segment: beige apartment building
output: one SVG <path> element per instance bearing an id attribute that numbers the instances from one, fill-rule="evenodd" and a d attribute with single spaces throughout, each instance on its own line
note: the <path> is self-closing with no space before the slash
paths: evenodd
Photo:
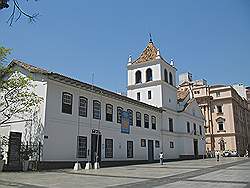
<path id="1" fill-rule="evenodd" d="M 250 87 L 247 87 L 246 90 L 247 101 L 248 105 L 248 109 L 250 110 Z"/>
<path id="2" fill-rule="evenodd" d="M 205 80 L 192 81 L 192 76 L 189 72 L 184 74 L 180 75 L 180 81 L 179 90 L 189 90 L 192 97 L 196 99 L 201 109 L 206 120 L 205 122 L 206 140 L 206 151 L 214 151 L 218 150 L 222 152 L 225 151 L 236 151 L 242 156 L 246 154 L 246 150 L 249 150 L 250 140 L 250 112 L 248 108 L 247 96 L 247 92 L 246 88 L 243 89 L 243 85 L 228 86 L 224 85 L 215 85 L 211 86 L 207 85 Z M 250 93 L 248 90 L 248 94 Z"/>

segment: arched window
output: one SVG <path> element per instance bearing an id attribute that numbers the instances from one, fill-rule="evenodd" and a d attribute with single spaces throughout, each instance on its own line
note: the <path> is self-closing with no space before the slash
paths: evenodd
<path id="1" fill-rule="evenodd" d="M 136 112 L 136 126 L 141 127 L 141 113 L 140 112 Z"/>
<path id="2" fill-rule="evenodd" d="M 129 126 L 133 126 L 133 111 L 131 109 L 127 109 L 127 111 L 129 115 Z"/>
<path id="3" fill-rule="evenodd" d="M 144 114 L 144 126 L 145 128 L 149 128 L 149 115 L 148 114 Z"/>
<path id="4" fill-rule="evenodd" d="M 173 85 L 173 77 L 171 72 L 169 72 L 169 81 L 170 85 Z"/>
<path id="5" fill-rule="evenodd" d="M 106 121 L 108 121 L 112 122 L 113 120 L 113 106 L 110 104 L 106 104 Z"/>
<path id="6" fill-rule="evenodd" d="M 62 113 L 72 114 L 72 109 L 73 99 L 73 95 L 69 93 L 65 92 L 63 92 L 62 95 Z"/>
<path id="7" fill-rule="evenodd" d="M 166 69 L 164 71 L 164 81 L 168 83 L 168 73 Z"/>
<path id="8" fill-rule="evenodd" d="M 95 100 L 93 102 L 93 119 L 101 119 L 101 103 L 99 101 Z"/>
<path id="9" fill-rule="evenodd" d="M 154 116 L 151 117 L 152 129 L 156 130 L 156 117 Z"/>
<path id="10" fill-rule="evenodd" d="M 122 116 L 123 108 L 121 107 L 117 107 L 117 123 L 121 123 L 122 121 Z"/>
<path id="11" fill-rule="evenodd" d="M 152 81 L 152 69 L 148 68 L 146 71 L 146 82 Z"/>
<path id="12" fill-rule="evenodd" d="M 87 111 L 88 103 L 88 99 L 84 97 L 80 96 L 79 99 L 79 116 L 86 117 L 87 117 Z"/>
<path id="13" fill-rule="evenodd" d="M 218 131 L 224 131 L 224 125 L 225 119 L 221 117 L 220 117 L 216 119 L 216 121 L 218 125 Z"/>
<path id="14" fill-rule="evenodd" d="M 141 71 L 137 71 L 135 74 L 136 80 L 136 84 L 141 83 Z"/>

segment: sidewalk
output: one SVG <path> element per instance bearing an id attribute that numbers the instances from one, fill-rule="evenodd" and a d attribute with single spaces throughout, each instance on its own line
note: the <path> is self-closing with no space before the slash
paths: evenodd
<path id="1" fill-rule="evenodd" d="M 0 173 L 0 188 L 7 187 L 11 188 L 16 187 L 26 187 L 43 188 L 47 187 L 58 188 L 78 188 L 85 187 L 89 188 L 93 187 L 115 187 L 119 188 L 128 187 L 142 188 L 151 187 L 166 187 L 170 188 L 181 187 L 190 188 L 201 187 L 221 187 L 225 188 L 250 186 L 250 160 L 243 158 L 222 158 L 222 160 L 218 162 L 214 159 L 197 160 L 169 162 L 162 165 L 154 163 L 154 164 L 133 165 L 129 166 L 104 168 L 96 170 L 86 170 L 74 171 L 71 169 L 64 169 L 51 171 L 16 173 L 11 172 L 7 173 Z"/>

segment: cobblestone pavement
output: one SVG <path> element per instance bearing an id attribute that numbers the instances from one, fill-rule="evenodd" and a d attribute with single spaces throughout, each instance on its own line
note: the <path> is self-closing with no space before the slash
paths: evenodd
<path id="1" fill-rule="evenodd" d="M 172 188 L 185 186 L 185 188 L 221 187 L 225 188 L 238 187 L 250 187 L 250 159 L 240 158 L 222 158 L 220 162 L 216 162 L 215 159 L 196 160 L 172 162 L 163 165 L 155 164 L 134 165 L 121 167 L 104 168 L 97 170 L 82 170 L 76 172 L 70 169 L 65 169 L 50 171 L 18 173 L 0 173 L 0 188 L 5 187 L 28 187 L 41 188 L 50 187 L 57 188 L 61 187 L 65 188 L 82 187 L 122 187 L 134 187 L 138 188 L 143 187 L 154 187 L 161 188 L 168 187 Z"/>

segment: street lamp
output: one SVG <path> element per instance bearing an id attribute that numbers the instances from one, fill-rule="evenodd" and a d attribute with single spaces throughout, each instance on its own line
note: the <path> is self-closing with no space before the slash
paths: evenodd
<path id="1" fill-rule="evenodd" d="M 204 141 L 204 148 L 203 157 L 203 161 L 205 159 L 206 147 L 206 138 L 207 137 L 203 136 L 199 139 L 202 141 Z"/>

